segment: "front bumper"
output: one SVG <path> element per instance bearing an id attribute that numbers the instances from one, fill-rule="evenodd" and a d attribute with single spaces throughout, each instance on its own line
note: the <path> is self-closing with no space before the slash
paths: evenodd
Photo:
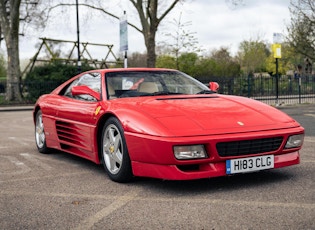
<path id="1" fill-rule="evenodd" d="M 180 168 L 180 166 L 172 165 L 163 165 L 133 161 L 132 162 L 132 167 L 134 176 L 149 177 L 162 179 L 169 180 L 189 180 L 207 178 L 215 177 L 226 176 L 226 162 L 224 161 L 213 163 L 204 163 L 196 164 L 194 168 L 189 168 L 186 170 Z M 275 155 L 274 162 L 274 168 L 280 168 L 293 165 L 300 163 L 300 159 L 299 152 L 295 151 L 296 152 L 287 153 L 279 155 Z"/>

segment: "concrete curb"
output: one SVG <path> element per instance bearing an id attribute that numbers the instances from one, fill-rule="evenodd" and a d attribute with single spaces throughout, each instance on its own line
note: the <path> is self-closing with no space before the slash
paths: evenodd
<path id="1" fill-rule="evenodd" d="M 19 111 L 29 111 L 33 110 L 34 106 L 32 105 L 28 105 L 30 106 L 0 106 L 0 112 L 4 112 Z"/>

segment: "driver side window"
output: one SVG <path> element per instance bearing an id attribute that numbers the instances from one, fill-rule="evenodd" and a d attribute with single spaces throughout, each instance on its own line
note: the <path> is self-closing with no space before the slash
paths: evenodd
<path id="1" fill-rule="evenodd" d="M 73 98 L 80 100 L 92 101 L 96 101 L 97 100 L 93 97 L 89 95 L 85 94 L 86 95 L 73 96 L 71 92 L 73 86 L 79 86 L 83 85 L 87 86 L 91 89 L 99 93 L 101 93 L 101 74 L 99 73 L 88 73 L 83 75 L 71 83 L 65 92 L 64 95 L 65 96 Z"/>

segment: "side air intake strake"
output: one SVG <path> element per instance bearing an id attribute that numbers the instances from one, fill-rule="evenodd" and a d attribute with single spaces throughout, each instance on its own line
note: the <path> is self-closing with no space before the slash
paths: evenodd
<path id="1" fill-rule="evenodd" d="M 79 125 L 66 122 L 62 121 L 56 121 L 56 125 L 57 135 L 59 140 L 63 147 L 64 148 L 74 147 L 89 150 L 91 149 L 90 142 L 83 137 L 88 135 L 85 134 L 91 135 L 89 134 L 90 130 L 89 127 L 84 127 Z"/>

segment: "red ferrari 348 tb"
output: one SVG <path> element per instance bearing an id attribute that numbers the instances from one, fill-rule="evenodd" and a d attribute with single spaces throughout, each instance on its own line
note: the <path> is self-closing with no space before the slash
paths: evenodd
<path id="1" fill-rule="evenodd" d="M 299 154 L 304 138 L 304 129 L 294 120 L 280 111 L 263 103 L 248 98 L 216 94 L 217 84 L 211 83 L 209 88 L 188 75 L 175 70 L 148 68 L 129 68 L 125 69 L 110 69 L 94 70 L 79 74 L 61 85 L 49 94 L 40 97 L 34 107 L 35 137 L 39 152 L 46 153 L 53 148 L 73 154 L 103 165 L 108 175 L 113 181 L 126 182 L 137 176 L 160 178 L 170 180 L 185 180 L 214 177 L 284 167 L 300 163 Z"/>

